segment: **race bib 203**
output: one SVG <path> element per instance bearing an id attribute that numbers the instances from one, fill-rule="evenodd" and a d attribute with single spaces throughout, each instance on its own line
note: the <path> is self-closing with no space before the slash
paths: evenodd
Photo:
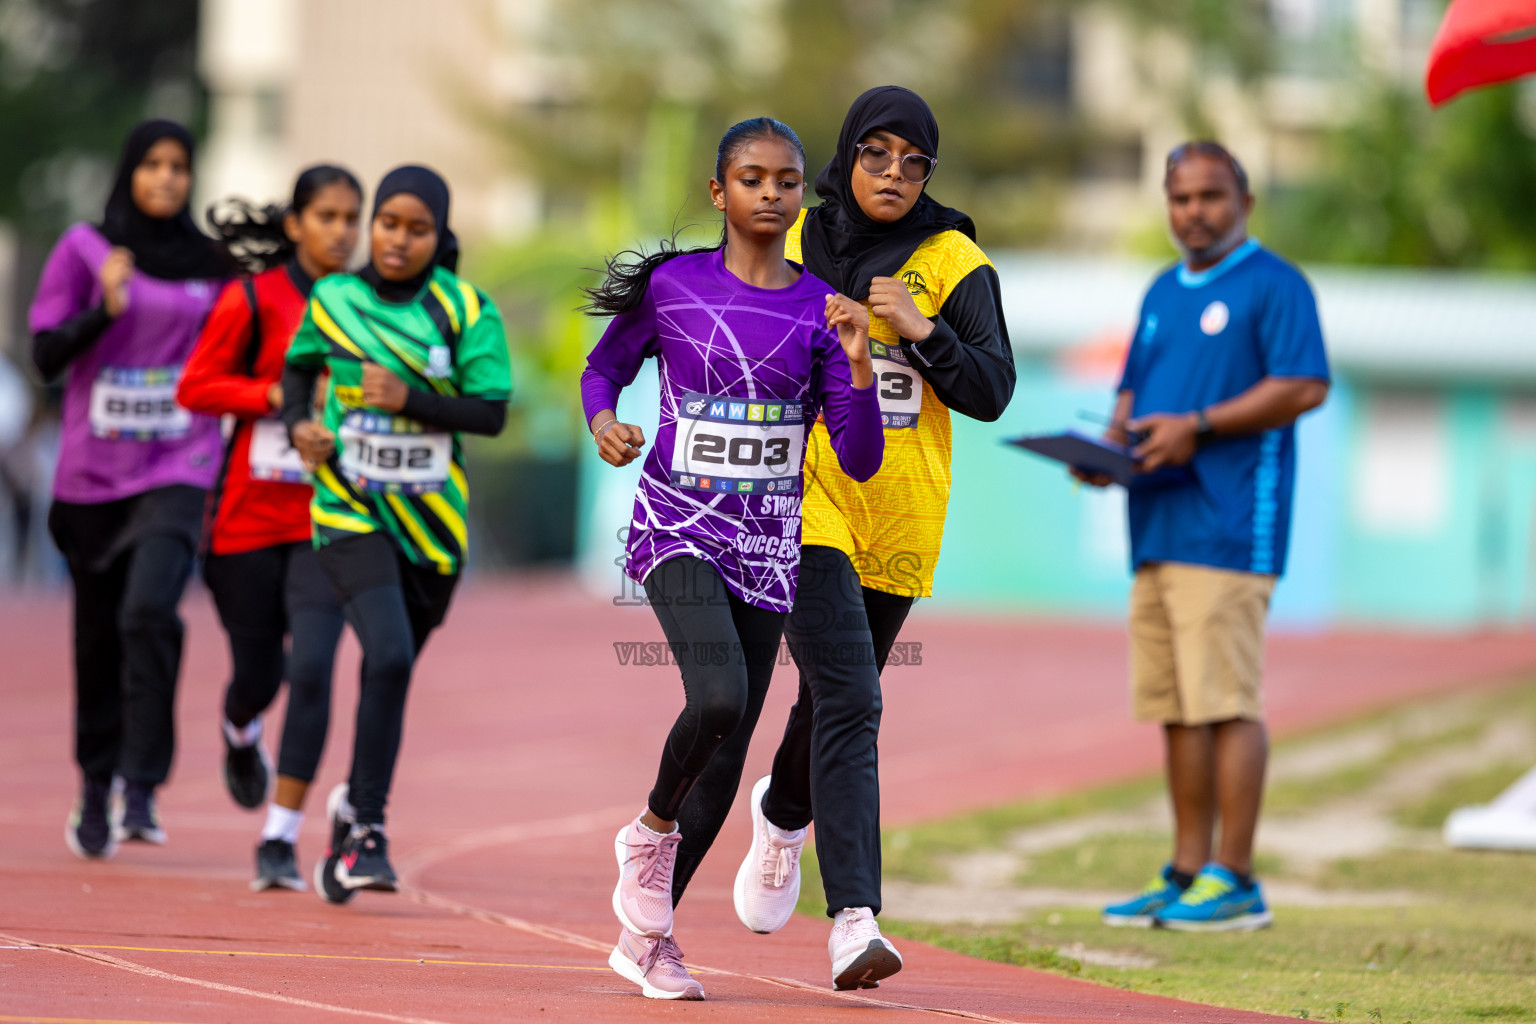
<path id="1" fill-rule="evenodd" d="M 803 404 L 799 401 L 739 398 L 688 392 L 679 402 L 671 469 L 671 484 L 682 489 L 742 494 L 791 493 L 798 491 L 805 430 Z"/>

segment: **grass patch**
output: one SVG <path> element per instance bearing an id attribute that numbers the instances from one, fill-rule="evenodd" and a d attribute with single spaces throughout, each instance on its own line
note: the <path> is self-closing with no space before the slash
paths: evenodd
<path id="1" fill-rule="evenodd" d="M 1104 927 L 1094 909 L 1064 907 L 1032 911 L 1013 924 L 981 926 L 923 924 L 881 918 L 885 932 L 984 958 L 1059 973 L 1130 990 L 1311 1020 L 1431 1024 L 1470 1021 L 1504 1024 L 1536 1019 L 1536 855 L 1452 850 L 1410 839 L 1410 847 L 1329 863 L 1307 882 L 1328 893 L 1404 892 L 1418 901 L 1404 907 L 1279 907 L 1275 927 L 1256 933 L 1201 935 Z M 1360 739 L 1363 730 L 1387 730 L 1388 740 L 1376 753 L 1305 778 L 1293 776 L 1270 789 L 1266 814 L 1316 810 L 1336 800 L 1359 800 L 1399 768 L 1440 751 L 1471 747 L 1498 722 L 1536 718 L 1536 683 L 1504 692 L 1439 700 L 1367 716 L 1279 744 L 1279 750 Z M 884 838 L 886 875 L 920 883 L 948 881 L 947 861 L 969 851 L 1004 848 L 1015 830 L 1098 813 L 1133 810 L 1163 795 L 1160 777 L 1069 796 L 1030 801 L 928 825 L 889 831 Z M 1015 885 L 1132 893 L 1167 857 L 1169 838 L 1159 831 L 1122 831 L 1096 835 L 1024 858 Z M 1529 766 L 1504 760 L 1445 781 L 1379 810 L 1410 829 L 1438 828 L 1453 807 L 1488 801 Z M 821 917 L 825 908 L 814 852 L 807 849 L 801 910 Z M 1091 962 L 1096 954 L 1117 954 L 1152 967 L 1111 967 Z M 1260 851 L 1258 875 L 1281 876 L 1284 866 Z"/>
<path id="2" fill-rule="evenodd" d="M 1409 827 L 1440 829 L 1452 811 L 1461 806 L 1488 803 L 1528 770 L 1530 765 L 1524 763 L 1505 762 L 1451 779 L 1421 799 L 1398 808 L 1394 816 L 1399 823 Z"/>
<path id="3" fill-rule="evenodd" d="M 881 920 L 887 934 L 915 939 L 971 955 L 1064 974 L 1120 988 L 1229 1007 L 1314 1020 L 1435 1024 L 1470 1020 L 1524 1022 L 1536 1019 L 1536 996 L 1531 950 L 1536 934 L 1526 907 L 1509 906 L 1473 918 L 1427 906 L 1380 910 L 1353 908 L 1284 910 L 1278 926 L 1261 932 L 1200 935 L 1103 927 L 1094 911 L 1073 908 L 1039 913 L 1020 923 L 1003 927 L 934 926 Z M 1147 957 L 1157 965 L 1143 968 L 1104 967 L 1078 961 L 1063 952 L 1077 942 L 1091 950 Z"/>
<path id="4" fill-rule="evenodd" d="M 1473 720 L 1451 725 L 1445 729 L 1417 735 L 1395 735 L 1389 747 L 1378 756 L 1316 777 L 1280 781 L 1268 786 L 1265 796 L 1265 812 L 1275 814 L 1296 814 L 1308 812 L 1320 803 L 1355 795 L 1382 781 L 1392 770 L 1430 753 L 1474 742 L 1486 731 L 1488 721 L 1485 713 Z M 1282 744 L 1280 749 L 1285 749 L 1291 744 Z"/>
<path id="5" fill-rule="evenodd" d="M 1404 891 L 1465 906 L 1455 913 L 1481 913 L 1483 906 L 1514 902 L 1524 906 L 1529 914 L 1536 905 L 1536 854 L 1432 848 L 1390 850 L 1369 858 L 1344 860 L 1330 864 L 1316 880 L 1317 885 L 1336 890 L 1369 891 Z M 1530 915 L 1536 928 L 1536 914 Z M 1536 990 L 1536 977 L 1531 982 Z"/>
<path id="6" fill-rule="evenodd" d="M 1079 843 L 1028 856 L 1016 880 L 1019 885 L 1050 887 L 1124 891 L 1127 898 L 1141 888 L 1168 857 L 1169 840 L 1166 833 L 1148 831 L 1129 833 L 1110 833 L 1084 840 Z M 1268 877 L 1280 871 L 1279 859 L 1262 853 L 1255 857 L 1255 872 Z"/>
<path id="7" fill-rule="evenodd" d="M 950 877 L 942 858 L 951 854 L 1002 846 L 1010 834 L 1023 828 L 1101 812 L 1130 810 L 1156 798 L 1163 790 L 1159 778 L 1147 778 L 1077 794 L 1027 801 L 927 824 L 888 830 L 882 835 L 883 875 L 918 882 L 940 882 Z"/>

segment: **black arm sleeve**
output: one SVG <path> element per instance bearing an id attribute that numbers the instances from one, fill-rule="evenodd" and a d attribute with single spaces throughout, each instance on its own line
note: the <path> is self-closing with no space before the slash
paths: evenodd
<path id="1" fill-rule="evenodd" d="M 100 337 L 113 320 L 102 305 L 98 305 L 67 320 L 52 329 L 40 332 L 34 336 L 32 344 L 32 360 L 45 380 L 51 381 Z"/>
<path id="2" fill-rule="evenodd" d="M 299 422 L 312 418 L 312 410 L 314 389 L 322 368 L 298 365 L 291 363 L 285 363 L 281 380 L 282 399 L 281 417 L 291 437 L 293 429 Z"/>
<path id="3" fill-rule="evenodd" d="M 411 387 L 400 413 L 429 427 L 440 429 L 487 436 L 497 436 L 502 430 L 506 422 L 507 402 L 499 400 L 492 400 L 471 396 L 447 396 Z"/>
<path id="4" fill-rule="evenodd" d="M 916 344 L 903 339 L 911 364 L 946 406 L 971 418 L 989 422 L 999 419 L 1011 399 L 1016 379 L 1013 355 L 1002 308 L 997 274 L 991 266 L 982 265 L 966 276 L 947 296 L 930 337 Z"/>

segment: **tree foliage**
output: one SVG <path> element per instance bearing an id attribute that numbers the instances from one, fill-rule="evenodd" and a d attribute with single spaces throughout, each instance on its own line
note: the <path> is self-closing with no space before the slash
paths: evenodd
<path id="1" fill-rule="evenodd" d="M 89 195 L 100 202 L 105 168 L 111 165 L 127 129 L 153 109 L 196 122 L 202 106 L 194 75 L 198 0 L 0 0 L 0 139 L 0 218 L 13 224 L 26 239 L 51 239 Z"/>
<path id="2" fill-rule="evenodd" d="M 1328 136 L 1323 165 L 1312 180 L 1269 196 L 1255 229 L 1293 258 L 1331 262 L 1536 270 L 1536 143 L 1516 85 L 1467 94 L 1440 110 L 1430 110 L 1419 95 L 1379 84 L 1362 88 L 1367 97 L 1358 119 Z"/>

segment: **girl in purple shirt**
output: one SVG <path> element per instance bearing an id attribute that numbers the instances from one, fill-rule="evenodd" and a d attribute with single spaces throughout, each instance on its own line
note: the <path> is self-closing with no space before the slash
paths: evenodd
<path id="1" fill-rule="evenodd" d="M 783 257 L 785 235 L 798 216 L 804 192 L 804 151 L 792 129 L 760 117 L 731 127 L 720 144 L 710 193 L 725 222 L 723 244 L 708 249 L 662 251 L 628 265 L 611 261 L 607 281 L 592 292 L 592 312 L 614 316 L 581 378 L 585 413 L 603 459 L 619 467 L 639 458 L 646 441 L 639 427 L 616 420 L 617 397 L 649 356 L 660 364 L 661 412 L 658 435 L 645 461 L 627 541 L 627 573 L 643 585 L 682 672 L 686 702 L 663 747 L 660 766 L 644 812 L 618 832 L 615 849 L 621 875 L 612 902 L 623 927 L 609 964 L 653 998 L 702 999 L 704 989 L 687 973 L 672 934 L 673 905 L 727 816 L 778 653 L 784 617 L 794 600 L 800 550 L 800 478 L 806 434 L 819 415 L 826 423 L 840 463 L 858 481 L 875 475 L 883 454 L 883 434 L 868 345 L 866 310 Z M 735 770 L 711 772 L 717 786 L 694 788 L 706 766 L 721 758 Z M 679 817 L 690 823 L 680 859 Z"/>
<path id="2" fill-rule="evenodd" d="M 232 271 L 226 256 L 194 224 L 189 213 L 193 145 L 186 128 L 159 119 L 139 124 L 127 138 L 101 225 L 77 224 L 64 234 L 47 260 L 29 315 L 34 361 L 45 378 L 65 376 L 60 449 L 48 526 L 68 564 L 75 590 L 76 757 L 83 775 L 83 793 L 65 831 L 69 848 L 84 858 L 111 857 L 120 838 L 165 842 L 154 808 L 154 790 L 166 779 L 173 757 L 173 702 L 181 655 L 182 624 L 176 610 L 197 546 L 205 494 L 217 471 L 222 448 L 217 419 L 189 413 L 174 400 L 180 373 L 223 281 Z M 124 783 L 123 817 L 114 827 L 108 820 L 108 800 L 114 774 Z"/>

